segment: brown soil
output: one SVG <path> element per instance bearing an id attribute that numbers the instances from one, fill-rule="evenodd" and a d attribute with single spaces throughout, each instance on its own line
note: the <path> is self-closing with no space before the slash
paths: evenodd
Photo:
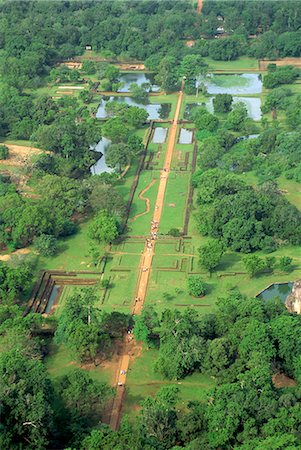
<path id="1" fill-rule="evenodd" d="M 194 46 L 196 42 L 195 40 L 189 40 L 185 42 L 185 46 L 189 47 L 190 48 Z"/>
<path id="2" fill-rule="evenodd" d="M 16 250 L 16 251 L 10 254 L 8 254 L 0 255 L 0 261 L 9 261 L 10 259 L 13 255 L 18 255 L 16 256 L 28 254 L 32 251 L 31 250 L 27 248 L 23 248 L 23 249 Z"/>
<path id="3" fill-rule="evenodd" d="M 266 70 L 269 64 L 275 64 L 278 66 L 293 65 L 293 66 L 301 68 L 301 58 L 281 58 L 283 59 L 271 60 L 259 60 L 259 69 L 262 70 Z"/>
<path id="4" fill-rule="evenodd" d="M 297 385 L 296 381 L 293 379 L 284 374 L 285 373 L 278 373 L 274 375 L 273 375 L 272 379 L 273 383 L 276 388 L 291 387 L 293 387 Z"/>
<path id="5" fill-rule="evenodd" d="M 121 179 L 125 176 L 129 169 L 130 168 L 130 164 L 129 164 L 125 167 L 124 171 L 120 174 L 120 179 Z"/>
<path id="6" fill-rule="evenodd" d="M 115 63 L 117 64 L 113 64 L 121 70 L 134 70 L 141 71 L 145 70 L 145 66 L 144 64 L 136 63 L 131 64 L 127 63 Z"/>
<path id="7" fill-rule="evenodd" d="M 69 95 L 73 95 L 74 93 L 74 91 L 57 91 L 56 94 Z M 60 97 L 52 97 L 55 98 L 62 98 Z"/>
<path id="8" fill-rule="evenodd" d="M 202 0 L 198 0 L 198 4 L 197 9 L 198 14 L 201 14 L 203 4 Z"/>
<path id="9" fill-rule="evenodd" d="M 4 143 L 9 149 L 9 155 L 8 159 L 2 160 L 0 160 L 0 165 L 2 164 L 8 166 L 22 166 L 29 161 L 32 156 L 39 154 L 43 152 L 43 150 L 33 147 L 9 144 Z"/>
<path id="10" fill-rule="evenodd" d="M 81 70 L 79 69 L 81 69 L 83 64 L 81 62 L 77 62 L 65 61 L 66 62 L 62 62 L 60 65 L 66 66 L 71 69 Z"/>
<path id="11" fill-rule="evenodd" d="M 63 86 L 59 86 L 58 89 L 60 90 L 64 89 L 69 90 L 82 90 L 85 88 L 82 86 L 75 86 L 65 85 L 61 85 Z"/>

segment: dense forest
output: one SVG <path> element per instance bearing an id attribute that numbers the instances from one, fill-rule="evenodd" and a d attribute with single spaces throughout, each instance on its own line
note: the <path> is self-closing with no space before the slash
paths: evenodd
<path id="1" fill-rule="evenodd" d="M 286 4 L 276 1 L 261 2 L 260 10 L 256 1 L 225 1 L 205 2 L 201 17 L 197 15 L 193 3 L 189 1 L 123 1 L 68 1 L 64 2 L 22 1 L 20 2 L 2 2 L 0 6 L 0 47 L 1 75 L 9 85 L 19 88 L 38 86 L 53 64 L 59 60 L 64 60 L 83 53 L 86 45 L 91 45 L 94 50 L 104 52 L 108 57 L 123 56 L 134 59 L 143 60 L 155 55 L 160 59 L 168 55 L 178 59 L 189 53 L 194 53 L 222 60 L 234 59 L 243 54 L 248 54 L 257 58 L 269 58 L 289 56 L 299 56 L 301 52 L 300 39 L 301 14 L 298 1 L 291 1 Z M 204 39 L 216 36 L 217 28 L 222 28 L 228 37 L 221 39 Z M 188 39 L 196 39 L 196 45 L 191 48 L 186 47 L 183 42 Z M 258 37 L 248 42 L 250 34 Z"/>
<path id="2" fill-rule="evenodd" d="M 300 390 L 299 386 L 276 388 L 271 379 L 277 369 L 300 381 L 300 316 L 289 314 L 282 303 L 275 300 L 269 302 L 242 297 L 238 292 L 232 292 L 229 297 L 219 300 L 216 312 L 201 316 L 194 310 L 179 311 L 166 310 L 159 316 L 150 306 L 135 320 L 134 333 L 137 340 L 142 340 L 147 346 L 159 348 L 156 370 L 170 380 L 184 380 L 187 375 L 196 372 L 207 374 L 216 380 L 217 387 L 209 392 L 206 402 L 194 399 L 183 411 L 178 409 L 179 392 L 176 386 L 166 386 L 160 389 L 155 397 L 146 398 L 142 403 L 138 419 L 133 425 L 126 417 L 117 433 L 105 425 L 97 426 L 97 416 L 113 393 L 111 388 L 92 379 L 86 372 L 76 369 L 55 381 L 50 379 L 40 359 L 45 352 L 48 337 L 40 316 L 30 315 L 21 321 L 17 306 L 10 310 L 7 305 L 1 305 L 1 330 L 3 352 L 0 357 L 0 370 L 2 382 L 0 388 L 2 421 L 0 442 L 3 449 L 24 448 L 62 448 L 67 447 L 90 450 L 107 449 L 171 449 L 180 448 L 209 450 L 218 448 L 257 449 L 297 448 L 301 445 L 300 434 Z M 83 361 L 93 360 L 100 348 L 103 353 L 111 347 L 112 341 L 122 334 L 130 324 L 131 317 L 120 314 L 107 315 L 92 306 L 96 299 L 92 291 L 83 291 L 70 298 L 60 319 L 55 334 L 55 341 L 64 341 L 72 353 Z M 87 304 L 91 304 L 91 326 L 87 321 Z"/>

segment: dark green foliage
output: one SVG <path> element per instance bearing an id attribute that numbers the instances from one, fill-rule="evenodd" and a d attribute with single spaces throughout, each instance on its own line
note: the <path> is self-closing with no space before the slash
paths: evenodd
<path id="1" fill-rule="evenodd" d="M 57 329 L 55 335 L 56 343 L 63 343 L 79 361 L 95 361 L 98 352 L 104 350 L 107 338 L 106 335 L 101 336 L 100 331 L 100 318 L 99 311 L 94 308 L 94 304 L 96 300 L 95 292 L 91 289 L 79 290 L 67 299 L 62 314 L 59 316 Z"/>
<path id="2" fill-rule="evenodd" d="M 54 386 L 55 428 L 55 432 L 52 437 L 52 447 L 64 445 L 69 445 L 75 448 L 79 448 L 83 440 L 93 427 L 99 425 L 99 419 L 104 410 L 106 403 L 113 395 L 113 389 L 109 387 L 106 383 L 101 383 L 90 377 L 89 372 L 79 369 L 73 369 L 65 375 L 55 380 Z"/>
<path id="3" fill-rule="evenodd" d="M 93 176 L 89 181 L 89 192 L 90 190 L 89 199 L 89 203 L 93 211 L 96 212 L 100 210 L 106 210 L 108 213 L 113 214 L 120 220 L 124 217 L 125 211 L 125 203 L 123 197 L 109 184 L 105 184 L 99 176 Z"/>
<path id="4" fill-rule="evenodd" d="M 276 110 L 281 110 L 286 109 L 287 105 L 289 101 L 289 97 L 292 95 L 292 91 L 288 88 L 283 87 L 279 87 L 279 88 L 274 89 L 267 94 L 265 102 L 262 108 L 265 113 L 269 111 Z"/>
<path id="5" fill-rule="evenodd" d="M 213 98 L 213 102 L 214 112 L 217 113 L 226 113 L 230 111 L 232 105 L 233 99 L 232 95 L 228 94 L 218 94 Z"/>
<path id="6" fill-rule="evenodd" d="M 206 109 L 199 107 L 192 109 L 192 118 L 196 126 L 199 130 L 206 130 L 212 132 L 216 130 L 218 126 L 219 123 L 218 118 L 211 114 L 210 114 Z"/>
<path id="7" fill-rule="evenodd" d="M 295 68 L 292 66 L 282 66 L 284 67 L 280 67 L 275 71 L 270 72 L 266 75 L 265 76 L 263 80 L 263 84 L 265 88 L 272 89 L 282 84 L 290 84 L 294 82 L 299 76 L 299 70 Z"/>
<path id="8" fill-rule="evenodd" d="M 199 255 L 199 262 L 200 266 L 204 268 L 210 272 L 211 273 L 217 267 L 221 260 L 223 253 L 223 246 L 220 242 L 216 241 L 212 241 L 202 246 L 198 249 Z"/>
<path id="9" fill-rule="evenodd" d="M 179 379 L 199 368 L 206 354 L 206 346 L 203 336 L 202 325 L 197 314 L 194 310 L 187 310 L 182 314 L 178 311 L 167 310 L 163 313 L 161 321 L 160 344 L 159 356 L 156 365 L 157 370 L 169 379 Z"/>
<path id="10" fill-rule="evenodd" d="M 132 83 L 130 86 L 130 90 L 132 94 L 132 98 L 138 101 L 145 101 L 148 97 L 148 92 L 149 86 L 148 84 L 142 85 L 140 86 L 135 83 Z"/>
<path id="11" fill-rule="evenodd" d="M 55 83 L 76 82 L 78 82 L 81 78 L 81 76 L 80 72 L 74 69 L 71 69 L 64 65 L 61 65 L 61 66 L 54 68 L 51 69 L 49 76 L 50 80 Z"/>
<path id="12" fill-rule="evenodd" d="M 57 240 L 54 236 L 43 234 L 42 234 L 34 240 L 34 246 L 35 248 L 41 255 L 46 257 L 55 255 L 57 251 Z"/>
<path id="13" fill-rule="evenodd" d="M 16 349 L 0 354 L 0 375 L 1 379 L 0 388 L 1 416 L 1 435 L 0 442 L 2 448 L 14 448 L 29 447 L 43 450 L 47 445 L 48 441 L 47 437 L 52 427 L 53 419 L 52 411 L 50 406 L 51 392 L 51 387 L 46 370 L 41 362 L 34 359 L 28 359 L 20 354 Z"/>
<path id="14" fill-rule="evenodd" d="M 200 77 L 204 77 L 207 73 L 208 66 L 202 59 L 199 55 L 186 55 L 183 59 L 179 68 L 179 73 L 182 78 L 184 78 L 185 82 L 184 89 L 187 94 L 194 94 L 196 90 L 196 82 Z"/>
<path id="15" fill-rule="evenodd" d="M 155 335 L 154 329 L 158 326 L 159 322 L 158 319 L 158 315 L 155 310 L 151 307 L 145 307 L 142 311 L 141 315 L 135 317 L 134 329 L 133 330 L 136 341 L 141 341 L 145 343 L 150 346 L 154 343 Z"/>
<path id="16" fill-rule="evenodd" d="M 174 237 L 180 237 L 182 233 L 181 232 L 178 228 L 171 228 L 168 232 L 167 234 Z"/>
<path id="17" fill-rule="evenodd" d="M 178 388 L 174 386 L 167 386 L 160 389 L 155 398 L 151 397 L 147 397 L 142 404 L 141 418 L 142 436 L 146 448 L 171 448 L 176 442 L 176 433 L 177 435 L 176 424 L 177 418 L 176 405 L 178 398 Z"/>
<path id="18" fill-rule="evenodd" d="M 95 240 L 99 242 L 107 242 L 105 243 L 111 242 L 117 237 L 119 233 L 118 228 L 118 223 L 116 217 L 112 215 L 105 210 L 101 210 L 96 216 L 90 226 L 89 231 L 90 237 Z"/>
<path id="19" fill-rule="evenodd" d="M 217 169 L 213 169 L 202 174 L 198 179 L 200 205 L 198 216 L 199 229 L 201 233 L 221 240 L 230 248 L 237 251 L 249 252 L 257 249 L 270 248 L 273 243 L 271 239 L 276 240 L 280 239 L 296 245 L 301 242 L 301 231 L 300 212 L 284 198 L 280 194 L 274 184 L 266 184 L 256 189 L 246 185 L 238 178 Z"/>
<path id="20" fill-rule="evenodd" d="M 293 261 L 291 257 L 286 256 L 282 256 L 279 261 L 279 266 L 280 270 L 284 271 L 285 272 L 289 272 L 293 269 L 292 264 Z"/>
<path id="21" fill-rule="evenodd" d="M 15 268 L 9 266 L 1 262 L 0 265 L 0 297 L 1 303 L 12 304 L 15 300 L 19 300 L 21 295 L 29 288 L 31 281 L 31 267 L 25 260 L 19 267 Z"/>
<path id="22" fill-rule="evenodd" d="M 189 276 L 188 279 L 188 293 L 193 296 L 195 297 L 199 297 L 205 294 L 206 294 L 207 287 L 200 276 L 199 276 L 193 275 L 195 276 Z"/>
<path id="23" fill-rule="evenodd" d="M 228 38 L 214 40 L 210 43 L 209 50 L 209 55 L 212 59 L 217 60 L 229 61 L 237 58 L 242 52 L 242 44 L 240 38 L 237 36 L 232 36 Z"/>
<path id="24" fill-rule="evenodd" d="M 119 118 L 113 118 L 107 120 L 102 128 L 103 135 L 109 139 L 114 143 L 126 142 L 128 138 L 129 134 L 129 130 L 128 128 L 124 126 L 124 122 Z"/>
<path id="25" fill-rule="evenodd" d="M 242 102 L 237 102 L 239 103 L 234 104 L 232 108 L 232 110 L 228 115 L 227 117 L 226 128 L 230 130 L 243 132 L 246 126 L 246 122 L 248 115 L 246 107 Z"/>
<path id="26" fill-rule="evenodd" d="M 159 65 L 156 71 L 157 73 L 156 77 L 156 81 L 161 87 L 163 91 L 171 92 L 176 90 L 180 84 L 180 78 L 178 73 L 177 60 L 171 56 L 167 56 L 161 60 Z"/>
<path id="27" fill-rule="evenodd" d="M 5 145 L 0 145 L 0 160 L 7 159 L 9 155 L 9 150 L 7 146 Z"/>
<path id="28" fill-rule="evenodd" d="M 248 255 L 244 258 L 244 262 L 245 268 L 248 274 L 252 277 L 256 276 L 259 273 L 265 271 L 273 271 L 273 270 L 275 263 L 275 258 L 268 258 L 270 257 L 265 258 L 265 260 L 256 255 Z"/>
<path id="29" fill-rule="evenodd" d="M 96 70 L 95 65 L 93 61 L 85 60 L 84 59 L 81 70 L 85 73 L 89 75 L 97 73 L 96 72 Z"/>

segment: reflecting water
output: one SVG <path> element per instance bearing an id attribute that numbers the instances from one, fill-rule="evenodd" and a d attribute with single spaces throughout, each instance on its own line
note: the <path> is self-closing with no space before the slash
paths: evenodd
<path id="1" fill-rule="evenodd" d="M 248 116 L 254 120 L 260 120 L 261 116 L 261 100 L 260 98 L 252 97 L 237 97 L 233 96 L 233 104 L 241 102 L 245 104 L 248 114 Z M 210 101 L 208 102 L 206 106 L 209 111 L 212 112 L 214 111 L 213 104 L 213 98 L 210 98 Z"/>
<path id="2" fill-rule="evenodd" d="M 265 300 L 267 300 L 275 298 L 280 298 L 280 300 L 284 303 L 287 297 L 292 291 L 293 283 L 292 282 L 288 283 L 274 284 L 267 288 L 256 297 Z"/>
<path id="3" fill-rule="evenodd" d="M 222 93 L 235 94 L 258 94 L 262 92 L 262 83 L 260 75 L 254 74 L 245 73 L 243 74 L 229 74 L 225 75 L 217 74 L 213 74 L 206 79 L 205 83 L 207 90 L 209 94 L 218 94 Z"/>
<path id="4" fill-rule="evenodd" d="M 153 143 L 159 143 L 157 144 L 163 143 L 165 142 L 168 130 L 167 128 L 155 128 L 152 140 Z"/>
<path id="5" fill-rule="evenodd" d="M 119 78 L 119 82 L 120 81 L 124 83 L 123 87 L 118 90 L 118 92 L 130 92 L 130 85 L 134 83 L 135 83 L 139 86 L 140 86 L 145 83 L 149 83 L 151 85 L 149 89 L 146 90 L 150 91 L 157 92 L 160 90 L 159 86 L 155 84 L 154 76 L 155 75 L 151 73 L 135 72 L 130 72 L 128 73 L 121 73 Z"/>
<path id="6" fill-rule="evenodd" d="M 245 140 L 254 139 L 258 137 L 260 135 L 258 134 L 250 134 L 252 135 L 241 136 L 236 139 L 237 143 L 238 142 Z"/>
<path id="7" fill-rule="evenodd" d="M 233 104 L 240 102 L 244 103 L 246 107 L 248 112 L 248 116 L 254 120 L 260 120 L 261 116 L 261 99 L 254 97 L 237 97 L 233 96 Z M 194 107 L 201 106 L 206 107 L 207 110 L 212 113 L 214 112 L 213 103 L 213 96 L 205 103 L 197 103 L 187 104 L 184 115 L 184 119 L 191 119 L 191 112 Z"/>
<path id="8" fill-rule="evenodd" d="M 168 119 L 171 109 L 171 104 L 167 103 L 161 104 L 152 104 L 147 102 L 145 103 L 137 102 L 130 97 L 114 96 L 106 97 L 103 99 L 101 101 L 96 114 L 96 117 L 102 119 L 106 118 L 109 116 L 105 109 L 105 105 L 109 102 L 113 101 L 126 104 L 130 106 L 137 106 L 147 111 L 149 116 L 148 118 L 151 120 L 164 119 Z"/>
<path id="9" fill-rule="evenodd" d="M 107 149 L 111 143 L 111 142 L 108 138 L 103 137 L 93 150 L 98 152 L 102 154 L 101 158 L 92 166 L 91 166 L 90 170 L 93 175 L 97 175 L 102 173 L 105 172 L 111 172 L 114 170 L 113 169 L 107 166 L 105 160 L 105 154 Z"/>
<path id="10" fill-rule="evenodd" d="M 193 135 L 193 131 L 183 128 L 181 128 L 179 138 L 179 143 L 182 144 L 190 144 L 192 143 Z"/>
<path id="11" fill-rule="evenodd" d="M 45 310 L 45 313 L 48 314 L 50 313 L 51 309 L 57 298 L 59 293 L 59 290 L 61 286 L 55 284 L 53 287 L 48 303 Z"/>

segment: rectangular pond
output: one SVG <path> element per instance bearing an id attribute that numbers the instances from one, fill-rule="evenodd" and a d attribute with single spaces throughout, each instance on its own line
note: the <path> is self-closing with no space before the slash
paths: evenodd
<path id="1" fill-rule="evenodd" d="M 183 128 L 181 128 L 178 142 L 180 143 L 178 144 L 191 144 L 193 139 L 193 131 Z"/>
<path id="2" fill-rule="evenodd" d="M 93 175 L 97 175 L 102 173 L 105 172 L 109 172 L 109 173 L 113 171 L 113 169 L 107 166 L 105 160 L 105 156 L 107 148 L 110 146 L 111 142 L 110 140 L 104 137 L 102 137 L 102 138 L 93 150 L 97 152 L 101 153 L 101 156 L 96 163 L 92 166 L 91 165 L 90 171 Z"/>
<path id="3" fill-rule="evenodd" d="M 249 117 L 254 120 L 260 120 L 262 115 L 261 108 L 261 99 L 256 97 L 237 97 L 233 96 L 233 104 L 240 102 L 244 103 L 247 109 Z M 205 106 L 208 111 L 212 113 L 214 112 L 213 103 L 213 96 L 204 103 L 197 103 L 187 104 L 185 109 L 184 116 L 185 119 L 191 119 L 191 112 L 194 107 L 201 106 Z"/>
<path id="4" fill-rule="evenodd" d="M 60 290 L 61 286 L 55 284 L 52 289 L 51 294 L 48 301 L 45 311 L 46 314 L 49 314 L 51 311 L 52 307 L 56 301 L 60 293 Z"/>
<path id="5" fill-rule="evenodd" d="M 120 92 L 126 92 L 124 93 L 130 92 L 130 85 L 134 83 L 140 86 L 144 84 L 149 84 L 149 88 L 147 88 L 147 91 L 157 92 L 161 89 L 160 88 L 159 86 L 155 84 L 155 78 L 154 80 L 155 75 L 153 73 L 135 72 L 125 72 L 120 74 L 119 79 L 123 84 L 123 86 L 117 91 Z"/>
<path id="6" fill-rule="evenodd" d="M 104 119 L 110 116 L 106 111 L 105 107 L 108 102 L 114 101 L 125 104 L 129 106 L 137 106 L 147 111 L 149 116 L 148 118 L 149 120 L 168 119 L 171 109 L 171 104 L 169 103 L 158 104 L 154 104 L 147 102 L 144 103 L 135 101 L 131 97 L 123 96 L 111 96 L 109 97 L 104 97 L 101 101 L 96 114 L 96 118 Z"/>
<path id="7" fill-rule="evenodd" d="M 160 127 L 156 128 L 155 127 L 153 137 L 151 142 L 160 144 L 165 142 L 168 130 L 167 128 L 158 128 Z"/>
<path id="8" fill-rule="evenodd" d="M 257 74 L 243 73 L 245 74 L 212 74 L 205 80 L 205 84 L 207 88 L 208 94 L 220 94 L 224 93 L 233 94 L 258 94 L 262 92 L 262 85 L 261 76 Z"/>
<path id="9" fill-rule="evenodd" d="M 264 290 L 259 294 L 255 297 L 264 300 L 268 300 L 276 298 L 279 298 L 284 304 L 286 300 L 286 299 L 291 292 L 292 292 L 293 285 L 292 281 L 287 283 L 277 283 L 273 284 Z"/>

